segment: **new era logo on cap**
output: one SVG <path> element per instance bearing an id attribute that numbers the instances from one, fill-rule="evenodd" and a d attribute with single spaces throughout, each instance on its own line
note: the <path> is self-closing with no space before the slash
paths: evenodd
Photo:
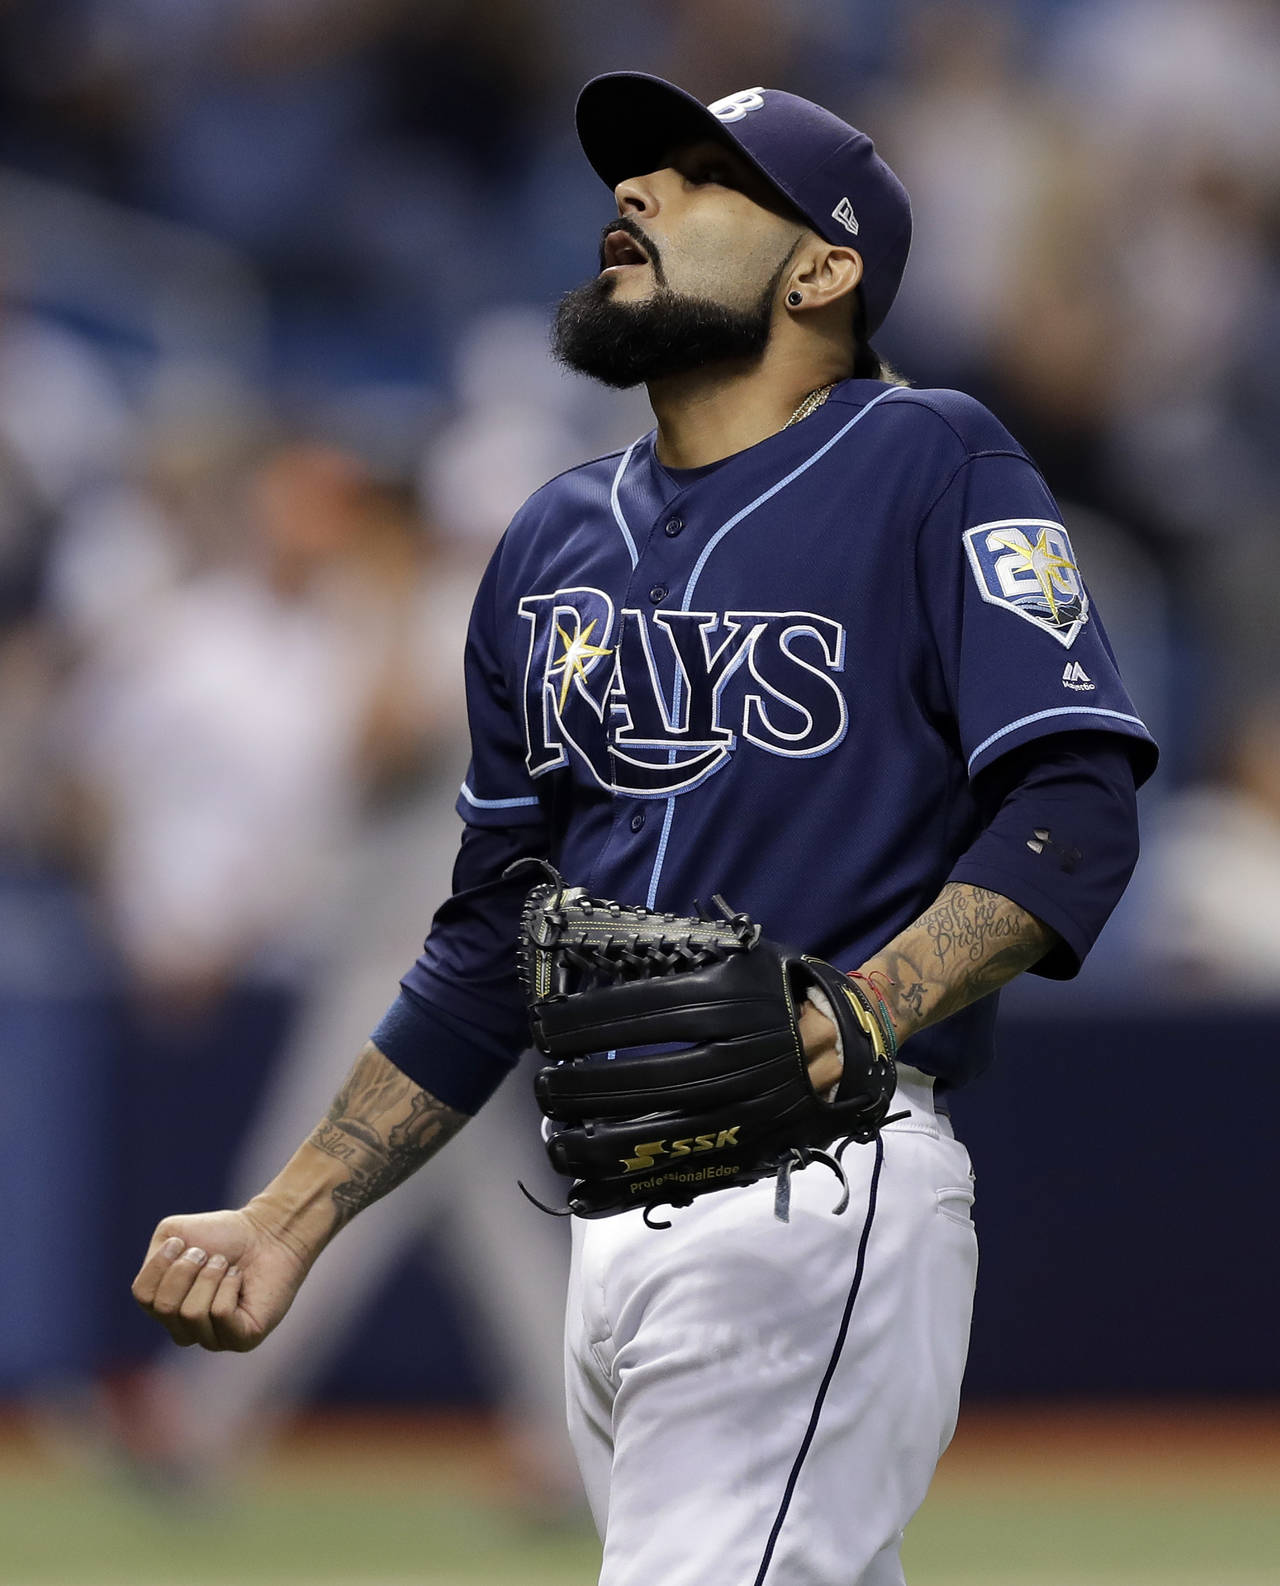
<path id="1" fill-rule="evenodd" d="M 832 212 L 832 218 L 846 228 L 851 234 L 856 236 L 859 231 L 859 225 L 848 197 L 842 197 Z"/>

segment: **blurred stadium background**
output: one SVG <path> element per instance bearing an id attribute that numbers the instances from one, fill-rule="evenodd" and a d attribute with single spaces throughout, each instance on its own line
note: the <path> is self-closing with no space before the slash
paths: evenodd
<path id="1" fill-rule="evenodd" d="M 963 1427 L 908 1543 L 918 1586 L 1259 1586 L 1280 1581 L 1280 1382 L 1274 1218 L 1280 967 L 1280 8 L 1271 0 L 675 0 L 623 8 L 576 0 L 4 0 L 0 5 L 0 1467 L 0 1582 L 587 1582 L 596 1561 L 555 1424 L 557 1232 L 464 1155 L 376 1210 L 330 1254 L 318 1300 L 248 1361 L 168 1355 L 132 1308 L 127 1287 L 155 1218 L 251 1189 L 312 1123 L 411 959 L 447 879 L 464 747 L 458 656 L 471 588 L 513 508 L 547 476 L 649 428 L 643 397 L 604 398 L 548 364 L 545 325 L 558 293 L 588 275 L 609 201 L 577 152 L 570 109 L 582 80 L 618 65 L 655 70 L 710 98 L 762 81 L 815 97 L 872 132 L 914 196 L 917 244 L 882 350 L 918 384 L 962 386 L 989 403 L 1033 453 L 1062 501 L 1135 698 L 1163 744 L 1163 771 L 1144 794 L 1146 852 L 1130 892 L 1075 985 L 1025 981 L 1007 993 L 1001 1064 L 955 1106 L 977 1167 L 983 1265 Z M 515 1086 L 484 1142 L 515 1162 L 528 1143 Z"/>

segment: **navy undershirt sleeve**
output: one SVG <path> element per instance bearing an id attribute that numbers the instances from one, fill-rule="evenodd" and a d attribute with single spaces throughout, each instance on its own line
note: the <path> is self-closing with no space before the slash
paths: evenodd
<path id="1" fill-rule="evenodd" d="M 545 842 L 537 829 L 466 826 L 453 874 L 453 893 L 437 912 L 419 958 L 401 980 L 401 992 L 371 1036 L 378 1049 L 407 1076 L 446 1104 L 471 1114 L 491 1095 L 529 1044 L 527 1017 L 517 974 L 516 956 L 521 912 L 532 878 L 527 872 L 505 880 L 503 873 L 512 860 L 545 852 Z"/>
<path id="2" fill-rule="evenodd" d="M 470 1116 L 476 1113 L 510 1071 L 514 1060 L 508 1043 L 473 1024 L 463 1024 L 403 986 L 372 1034 L 373 1045 L 408 1077 L 443 1103 Z"/>
<path id="3" fill-rule="evenodd" d="M 974 791 L 988 819 L 984 829 L 952 870 L 949 881 L 980 886 L 1010 899 L 1054 930 L 1061 939 L 1030 971 L 1050 979 L 1070 979 L 1076 974 L 1127 885 L 1139 855 L 1134 766 L 1128 741 L 1113 733 L 1080 731 L 1038 739 L 1000 758 L 975 780 Z"/>

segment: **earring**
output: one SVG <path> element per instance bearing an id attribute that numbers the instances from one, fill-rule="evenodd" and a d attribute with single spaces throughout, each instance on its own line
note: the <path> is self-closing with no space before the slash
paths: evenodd
<path id="1" fill-rule="evenodd" d="M 799 291 L 793 290 L 787 295 L 787 302 L 790 306 L 795 307 L 800 306 L 803 301 L 802 295 Z"/>

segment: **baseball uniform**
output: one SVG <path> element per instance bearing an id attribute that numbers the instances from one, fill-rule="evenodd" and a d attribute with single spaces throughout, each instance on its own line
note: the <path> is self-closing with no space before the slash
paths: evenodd
<path id="1" fill-rule="evenodd" d="M 866 961 L 955 880 L 1001 893 L 1057 932 L 1039 973 L 1073 974 L 1122 890 L 1134 860 L 1133 790 L 1154 766 L 1155 746 L 1126 691 L 1055 501 L 1033 463 L 991 413 L 965 395 L 848 378 L 797 422 L 709 466 L 674 470 L 660 462 L 655 433 L 554 479 L 523 506 L 497 550 L 477 595 L 465 658 L 473 756 L 457 806 L 467 827 L 451 897 L 375 1040 L 390 1058 L 447 1104 L 474 1111 L 526 1040 L 513 947 L 525 880 L 501 878 L 510 857 L 541 854 L 589 892 L 687 915 L 717 891 L 778 938 L 849 970 Z M 899 1583 L 901 1535 L 954 1428 L 976 1269 L 970 1160 L 951 1130 L 944 1097 L 991 1062 L 995 996 L 916 1033 L 900 1065 L 895 1121 L 875 1144 L 846 1152 L 852 1205 L 836 1217 L 832 1180 L 820 1171 L 797 1174 L 789 1224 L 775 1220 L 770 1183 L 707 1194 L 655 1232 L 635 1212 L 577 1225 L 566 1340 L 570 1427 L 604 1545 L 605 1586 Z M 862 135 L 795 97 L 751 89 L 710 112 L 829 236 L 859 235 L 870 326 L 884 318 L 905 256 L 901 199 Z M 644 116 L 610 119 L 600 93 L 632 95 L 637 113 L 670 101 L 666 86 L 632 76 L 585 96 L 578 125 L 602 176 L 656 156 Z M 598 141 L 625 123 L 631 146 L 602 154 Z M 702 111 L 673 89 L 692 137 Z"/>

